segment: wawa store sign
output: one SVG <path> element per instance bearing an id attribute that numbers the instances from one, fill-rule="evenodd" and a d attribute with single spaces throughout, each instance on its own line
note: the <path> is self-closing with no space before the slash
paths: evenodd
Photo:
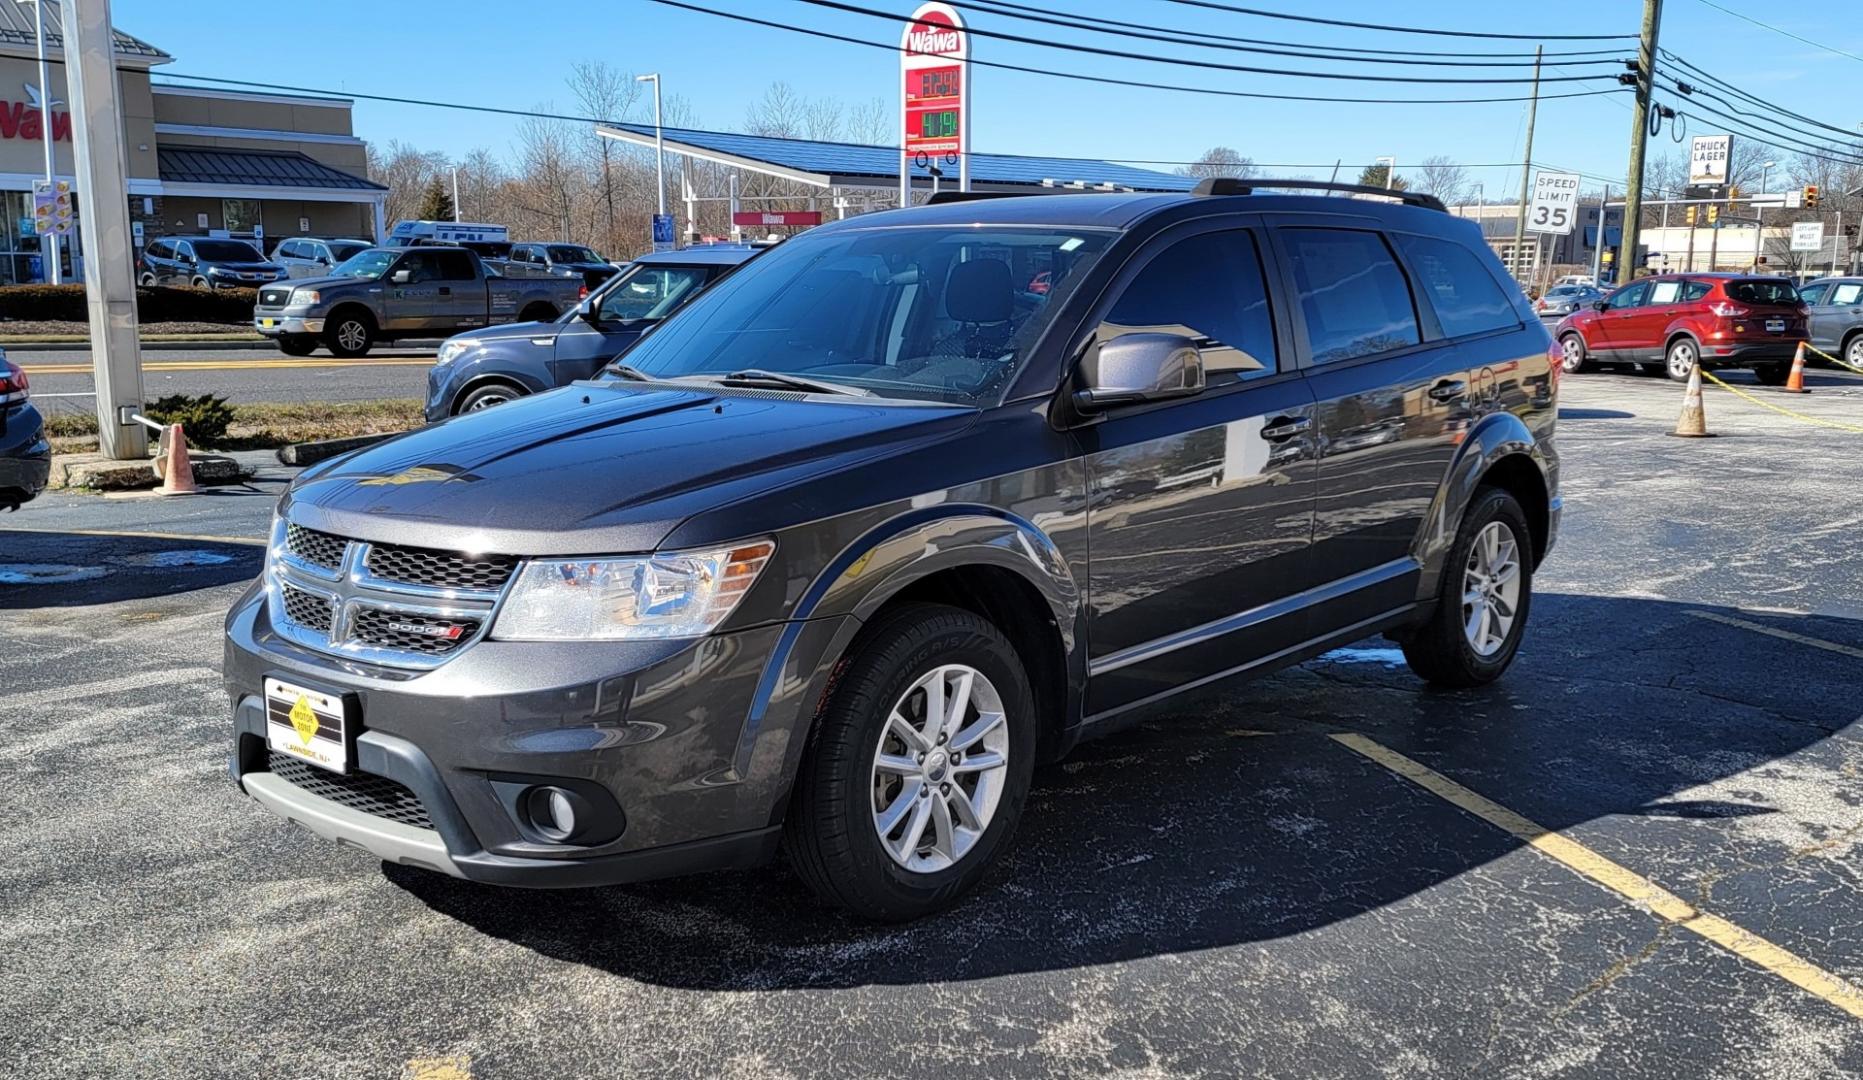
<path id="1" fill-rule="evenodd" d="M 30 83 L 25 83 L 26 100 L 0 100 L 0 140 L 22 139 L 35 141 L 43 139 L 44 127 L 45 103 L 38 88 Z M 71 141 L 71 114 L 67 111 L 58 111 L 51 114 L 52 136 L 55 141 Z M 54 108 L 65 103 L 55 99 L 49 103 Z"/>

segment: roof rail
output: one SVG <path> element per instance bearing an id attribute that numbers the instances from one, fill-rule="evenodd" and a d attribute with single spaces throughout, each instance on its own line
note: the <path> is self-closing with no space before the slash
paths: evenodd
<path id="1" fill-rule="evenodd" d="M 1193 190 L 1193 194 L 1200 196 L 1250 195 L 1257 190 L 1275 190 L 1280 189 L 1346 192 L 1386 197 L 1401 201 L 1406 204 L 1447 213 L 1447 208 L 1442 201 L 1433 195 L 1369 185 L 1324 181 L 1263 178 L 1239 178 L 1215 177 L 1201 180 Z"/>
<path id="2" fill-rule="evenodd" d="M 972 191 L 968 192 L 954 189 L 948 189 L 931 193 L 923 205 L 937 205 L 941 204 L 1023 196 L 1030 193 L 1018 192 Z"/>

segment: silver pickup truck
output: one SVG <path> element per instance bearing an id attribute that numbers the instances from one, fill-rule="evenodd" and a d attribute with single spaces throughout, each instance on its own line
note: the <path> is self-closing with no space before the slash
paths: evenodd
<path id="1" fill-rule="evenodd" d="M 503 278 L 465 248 L 424 246 L 416 248 L 369 248 L 333 268 L 329 276 L 283 282 L 260 289 L 254 311 L 254 327 L 260 334 L 273 338 L 287 355 L 309 355 L 321 344 L 338 357 L 362 357 L 377 342 L 406 338 L 444 338 L 460 331 L 513 322 L 548 321 L 576 305 L 585 287 L 579 279 L 549 278 L 518 280 Z"/>

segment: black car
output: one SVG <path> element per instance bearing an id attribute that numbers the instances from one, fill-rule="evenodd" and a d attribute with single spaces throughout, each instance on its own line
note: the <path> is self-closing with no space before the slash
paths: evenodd
<path id="1" fill-rule="evenodd" d="M 209 237 L 167 237 L 150 241 L 143 251 L 138 269 L 138 282 L 144 285 L 178 285 L 202 288 L 256 288 L 285 278 L 288 274 L 284 267 L 268 260 L 251 244 L 243 240 Z"/>
<path id="2" fill-rule="evenodd" d="M 13 510 L 37 496 L 46 486 L 50 472 L 51 448 L 45 437 L 42 417 L 31 402 L 29 381 L 24 371 L 5 357 L 4 350 L 0 350 L 0 509 Z"/>
<path id="3" fill-rule="evenodd" d="M 1215 179 L 1191 194 L 1069 194 L 934 203 L 811 228 L 727 276 L 637 343 L 604 381 L 587 381 L 408 433 L 304 471 L 280 502 L 264 572 L 228 614 L 225 663 L 237 782 L 267 809 L 389 860 L 481 882 L 541 887 L 611 883 L 760 863 L 784 847 L 796 872 L 825 898 L 873 919 L 909 919 L 952 903 L 977 884 L 1010 843 L 1036 766 L 1195 687 L 1272 670 L 1383 633 L 1430 683 L 1469 688 L 1501 677 L 1522 643 L 1536 571 L 1560 523 L 1555 362 L 1547 333 L 1475 228 L 1426 195 L 1350 185 Z M 1360 199 L 1260 193 L 1281 186 L 1348 190 Z"/>
<path id="4" fill-rule="evenodd" d="M 738 245 L 707 245 L 642 256 L 567 313 L 547 323 L 514 323 L 456 335 L 443 343 L 428 377 L 425 418 L 433 423 L 459 413 L 483 409 L 589 377 L 629 349 L 639 337 L 687 303 L 724 274 L 763 249 Z"/>

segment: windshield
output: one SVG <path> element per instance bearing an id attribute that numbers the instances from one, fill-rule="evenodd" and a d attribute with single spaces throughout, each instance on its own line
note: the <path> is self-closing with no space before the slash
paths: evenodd
<path id="1" fill-rule="evenodd" d="M 628 364 L 654 376 L 720 375 L 750 367 L 856 386 L 880 396 L 983 405 L 999 401 L 1052 315 L 1115 234 L 1097 230 L 962 226 L 958 227 L 900 227 L 808 234 L 787 241 L 699 296 L 688 308 L 646 337 L 628 355 Z M 1047 287 L 1038 293 L 1027 285 L 1045 271 Z"/>
<path id="2" fill-rule="evenodd" d="M 1758 280 L 1735 280 L 1726 283 L 1725 290 L 1730 299 L 1743 303 L 1758 304 L 1795 304 L 1800 302 L 1796 289 L 1787 281 L 1780 279 L 1762 279 Z"/>
<path id="3" fill-rule="evenodd" d="M 332 276 L 350 277 L 366 279 L 380 279 L 399 256 L 400 252 L 379 248 L 364 249 L 331 270 Z"/>
<path id="4" fill-rule="evenodd" d="M 344 243 L 340 242 L 330 242 L 328 246 L 335 262 L 340 263 L 369 248 L 367 244 L 355 242 Z"/>
<path id="5" fill-rule="evenodd" d="M 210 262 L 261 262 L 263 258 L 257 249 L 243 242 L 224 240 L 195 240 L 193 244 L 196 255 L 200 260 Z"/>
<path id="6" fill-rule="evenodd" d="M 600 263 L 604 261 L 597 253 L 586 247 L 570 245 L 548 245 L 549 261 L 556 263 Z"/>

